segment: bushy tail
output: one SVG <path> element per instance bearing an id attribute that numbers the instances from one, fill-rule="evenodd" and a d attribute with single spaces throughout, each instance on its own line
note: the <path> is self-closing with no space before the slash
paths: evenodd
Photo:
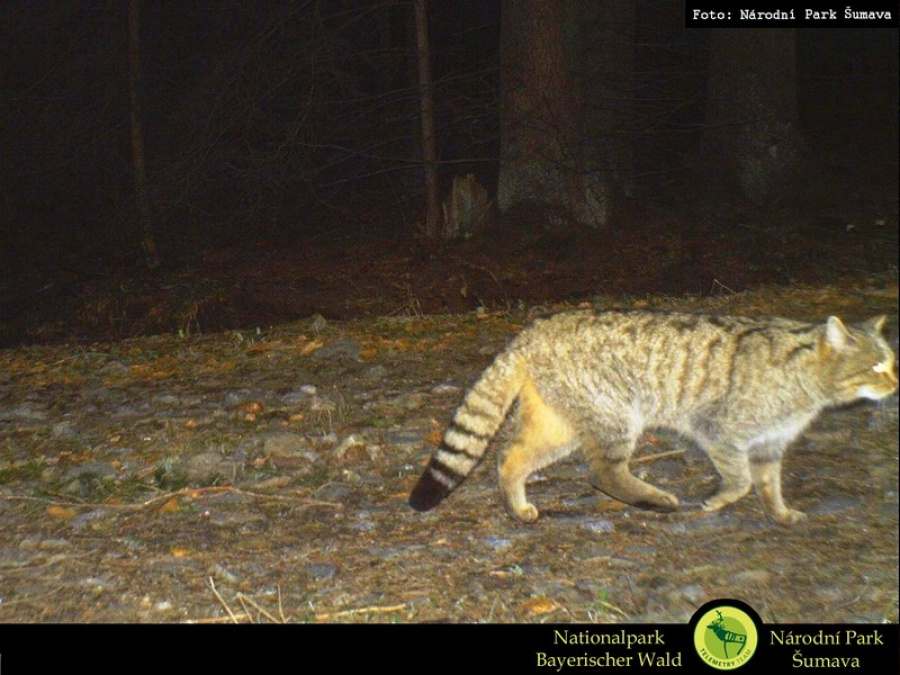
<path id="1" fill-rule="evenodd" d="M 410 506 L 418 511 L 426 511 L 435 507 L 457 488 L 482 460 L 488 445 L 500 428 L 523 383 L 519 362 L 508 353 L 502 353 L 486 370 L 467 393 L 444 434 L 441 442 L 408 499 Z"/>

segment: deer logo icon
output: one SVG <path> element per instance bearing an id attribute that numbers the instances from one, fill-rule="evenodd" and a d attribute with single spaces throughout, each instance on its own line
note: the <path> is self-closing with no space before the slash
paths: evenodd
<path id="1" fill-rule="evenodd" d="M 716 610 L 718 618 L 709 624 L 707 628 L 713 631 L 717 638 L 722 641 L 724 653 L 726 658 L 733 658 L 728 656 L 728 644 L 738 644 L 737 652 L 733 656 L 739 655 L 745 646 L 747 639 L 746 634 L 730 630 L 724 627 L 724 619 L 720 610 Z"/>
<path id="2" fill-rule="evenodd" d="M 718 600 L 709 602 L 697 611 L 691 621 L 694 638 L 694 646 L 700 659 L 717 670 L 732 670 L 738 668 L 754 657 L 759 645 L 760 632 L 758 616 L 752 608 L 738 600 Z"/>

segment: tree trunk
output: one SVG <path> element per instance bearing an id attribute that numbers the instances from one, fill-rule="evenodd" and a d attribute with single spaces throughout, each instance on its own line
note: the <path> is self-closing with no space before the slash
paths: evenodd
<path id="1" fill-rule="evenodd" d="M 425 235 L 430 238 L 436 238 L 442 234 L 440 197 L 437 174 L 437 158 L 434 116 L 433 89 L 431 77 L 427 11 L 426 0 L 415 0 L 415 15 L 421 115 L 422 140 L 426 194 L 426 214 Z"/>
<path id="2" fill-rule="evenodd" d="M 548 224 L 563 226 L 572 222 L 598 224 L 586 188 L 579 119 L 579 94 L 577 84 L 570 75 L 568 40 L 566 15 L 567 3 L 563 0 L 504 0 L 502 7 L 500 68 L 501 72 L 501 143 L 497 201 L 501 212 L 507 213 L 516 206 L 535 205 L 551 220 Z"/>
<path id="3" fill-rule="evenodd" d="M 632 140 L 635 112 L 635 77 L 634 73 L 636 13 L 634 0 L 580 0 L 577 6 L 580 13 L 577 70 L 581 84 L 585 138 L 586 163 L 593 176 L 592 183 L 608 195 L 607 201 L 617 202 L 620 196 L 634 197 L 634 154 Z"/>
<path id="4" fill-rule="evenodd" d="M 718 29 L 712 31 L 706 126 L 702 148 L 702 170 L 708 184 L 723 198 L 741 197 L 755 204 L 762 204 L 782 196 L 794 186 L 801 173 L 804 144 L 799 127 L 796 94 L 796 32 L 790 29 Z"/>
<path id="5" fill-rule="evenodd" d="M 131 139 L 134 169 L 135 191 L 141 241 L 147 266 L 151 269 L 158 267 L 160 262 L 153 232 L 150 201 L 145 163 L 145 156 L 142 123 L 140 88 L 141 75 L 139 28 L 139 0 L 130 0 L 128 21 L 129 35 L 129 83 L 130 105 Z"/>

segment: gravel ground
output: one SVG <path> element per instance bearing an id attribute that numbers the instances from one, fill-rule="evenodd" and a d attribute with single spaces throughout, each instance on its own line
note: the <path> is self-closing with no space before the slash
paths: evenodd
<path id="1" fill-rule="evenodd" d="M 422 516 L 407 508 L 406 497 L 465 388 L 527 317 L 475 313 L 463 316 L 415 317 L 332 324 L 318 317 L 263 332 L 245 331 L 195 337 L 154 337 L 85 346 L 62 345 L 0 350 L 0 622 L 198 622 L 253 621 L 380 622 L 684 622 L 707 600 L 732 596 L 750 603 L 766 622 L 898 622 L 898 399 L 825 413 L 787 455 L 784 479 L 786 500 L 809 515 L 808 521 L 787 530 L 765 520 L 755 496 L 712 515 L 695 506 L 715 489 L 716 478 L 707 458 L 688 441 L 661 433 L 645 435 L 634 471 L 678 494 L 686 506 L 675 514 L 658 514 L 625 506 L 591 490 L 577 457 L 537 475 L 529 491 L 543 515 L 534 526 L 514 522 L 501 506 L 491 461 L 438 509 Z M 860 294 L 831 289 L 736 295 L 706 303 L 705 309 L 780 314 L 823 319 L 839 297 L 841 315 L 856 319 L 887 310 L 896 349 L 896 293 Z M 661 301 L 685 310 L 686 301 Z"/>

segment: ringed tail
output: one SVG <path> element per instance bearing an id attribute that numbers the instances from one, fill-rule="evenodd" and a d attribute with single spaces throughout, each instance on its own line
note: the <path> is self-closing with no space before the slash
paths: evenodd
<path id="1" fill-rule="evenodd" d="M 418 482 L 410 494 L 409 505 L 417 511 L 426 511 L 434 508 L 459 486 L 482 460 L 489 444 L 502 425 L 521 388 L 523 380 L 517 359 L 512 358 L 508 352 L 502 352 L 466 394 Z"/>

